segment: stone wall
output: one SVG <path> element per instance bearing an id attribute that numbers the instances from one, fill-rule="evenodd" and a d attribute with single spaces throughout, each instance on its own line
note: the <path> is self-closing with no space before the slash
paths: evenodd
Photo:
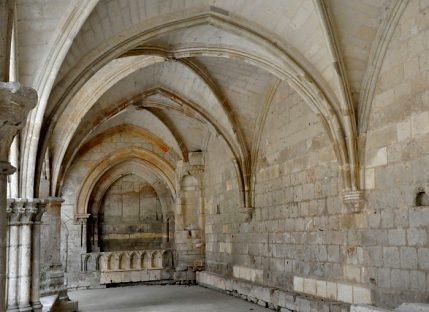
<path id="1" fill-rule="evenodd" d="M 90 239 L 96 240 L 100 239 L 101 243 L 93 245 L 100 247 L 100 251 L 117 251 L 128 250 L 157 249 L 161 248 L 163 237 L 163 218 L 161 205 L 158 197 L 152 186 L 147 182 L 135 175 L 128 175 L 116 181 L 107 191 L 103 200 L 101 211 L 98 216 L 99 222 L 95 224 L 102 232 L 93 235 L 89 234 Z"/>
<path id="2" fill-rule="evenodd" d="M 269 111 L 261 142 L 256 177 L 255 200 L 255 211 L 251 222 L 245 222 L 245 217 L 237 211 L 240 205 L 235 174 L 231 162 L 225 163 L 223 143 L 213 138 L 207 156 L 207 175 L 205 192 L 209 206 L 206 226 L 208 267 L 211 272 L 232 275 L 234 267 L 244 267 L 258 269 L 253 281 L 276 287 L 282 287 L 293 291 L 293 276 L 310 276 L 321 279 L 337 278 L 342 276 L 341 255 L 344 236 L 340 229 L 342 211 L 338 195 L 339 184 L 337 164 L 329 140 L 316 116 L 310 111 L 300 97 L 285 85 L 281 85 Z"/>
<path id="3" fill-rule="evenodd" d="M 350 303 L 369 303 L 394 307 L 405 301 L 427 300 L 427 236 L 429 207 L 414 207 L 416 190 L 420 183 L 427 182 L 427 172 L 417 169 L 427 167 L 424 150 L 417 148 L 426 137 L 422 134 L 401 144 L 394 136 L 391 146 L 384 147 L 389 140 L 383 136 L 376 139 L 377 129 L 368 132 L 368 152 L 376 142 L 384 142 L 381 151 L 401 153 L 412 159 L 368 166 L 375 176 L 374 188 L 369 192 L 367 205 L 362 212 L 353 214 L 346 211 L 341 200 L 341 181 L 334 151 L 319 119 L 294 92 L 283 84 L 277 92 L 269 111 L 260 147 L 256 176 L 255 199 L 255 209 L 252 220 L 248 222 L 239 211 L 241 205 L 232 161 L 225 160 L 226 150 L 225 144 L 216 138 L 211 139 L 206 160 L 206 176 L 205 180 L 207 261 L 208 271 L 226 277 L 321 298 Z M 427 109 L 423 114 L 409 113 L 419 119 L 427 115 Z M 412 144 L 416 147 L 411 154 L 405 144 Z M 379 121 L 391 114 L 384 109 Z M 415 131 L 424 131 L 424 122 Z M 397 125 L 386 127 L 396 131 Z M 403 106 L 407 112 L 411 109 Z M 418 109 L 424 110 L 420 104 Z"/>
<path id="4" fill-rule="evenodd" d="M 373 285 L 377 302 L 387 306 L 395 306 L 403 302 L 422 301 L 429 301 L 429 207 L 427 201 L 418 203 L 417 194 L 422 191 L 428 193 L 429 171 L 429 88 L 429 21 L 428 17 L 429 9 L 427 2 L 421 1 L 410 1 L 397 26 L 383 63 L 370 116 L 365 155 L 367 199 L 366 219 L 361 228 L 352 232 L 355 246 L 361 245 L 366 247 L 357 250 L 363 259 L 357 263 L 356 271 L 361 273 L 362 281 Z"/>
<path id="5" fill-rule="evenodd" d="M 81 274 L 81 255 L 87 252 L 90 245 L 84 246 L 82 239 L 86 236 L 85 232 L 87 229 L 85 224 L 80 224 L 76 218 L 77 204 L 78 197 L 83 183 L 93 168 L 105 158 L 110 153 L 118 149 L 131 148 L 143 148 L 161 156 L 169 160 L 172 158 L 169 151 L 164 151 L 151 142 L 144 141 L 142 138 L 132 133 L 121 132 L 115 133 L 96 141 L 93 146 L 89 147 L 82 151 L 77 160 L 73 163 L 65 180 L 62 192 L 64 202 L 61 209 L 61 217 L 63 226 L 62 233 L 62 240 L 61 244 L 63 259 L 63 265 L 66 270 L 66 276 L 69 287 L 87 287 L 92 284 L 86 279 L 85 274 Z M 170 193 L 166 192 L 157 195 L 162 203 L 162 215 L 167 217 L 169 210 L 172 214 L 173 207 Z M 170 224 L 169 229 L 173 238 L 174 224 L 174 220 L 169 220 Z M 156 228 L 152 229 L 155 233 L 159 232 L 159 225 L 150 225 Z M 175 239 L 171 239 L 163 248 L 168 248 L 169 244 L 173 243 Z M 122 181 L 118 180 L 118 184 L 126 183 L 126 179 Z M 127 231 L 136 233 L 133 229 L 128 229 Z M 108 198 L 109 205 L 113 202 Z M 144 236 L 142 232 L 136 235 Z M 137 173 L 138 167 L 133 171 Z M 94 192 L 99 192 L 96 187 Z M 93 204 L 90 209 L 95 209 Z M 109 193 L 108 197 L 114 193 L 112 189 L 113 193 Z M 98 198 L 98 194 L 92 194 Z M 147 215 L 143 214 L 143 219 Z M 88 239 L 87 243 L 92 242 Z M 110 217 L 115 218 L 111 214 Z M 157 216 L 161 219 L 161 215 Z M 116 248 L 123 248 L 118 246 Z"/>

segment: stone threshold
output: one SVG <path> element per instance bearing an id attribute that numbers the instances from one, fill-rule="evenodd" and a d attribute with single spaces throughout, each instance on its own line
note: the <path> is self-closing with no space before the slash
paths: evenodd
<path id="1" fill-rule="evenodd" d="M 346 312 L 350 312 L 350 304 L 346 303 L 294 292 L 287 291 L 282 289 L 259 285 L 248 281 L 230 277 L 226 277 L 213 273 L 203 271 L 197 273 L 197 283 L 202 286 L 223 292 L 229 295 L 235 296 L 257 304 L 277 311 L 286 312 L 311 312 L 315 311 Z"/>

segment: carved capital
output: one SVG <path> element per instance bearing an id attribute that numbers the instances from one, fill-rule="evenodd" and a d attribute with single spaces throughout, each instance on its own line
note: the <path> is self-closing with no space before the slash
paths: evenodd
<path id="1" fill-rule="evenodd" d="M 0 159 L 6 160 L 8 155 L 10 145 L 14 137 L 25 125 L 27 116 L 30 110 L 34 108 L 37 103 L 38 98 L 35 90 L 24 86 L 17 82 L 0 82 L 0 136 L 1 140 L 0 149 Z"/>
<path id="2" fill-rule="evenodd" d="M 363 191 L 351 190 L 353 191 L 344 191 L 342 194 L 343 201 L 348 212 L 356 213 L 361 211 L 365 206 L 366 202 Z"/>
<path id="3" fill-rule="evenodd" d="M 21 222 L 22 224 L 26 224 L 33 223 L 34 221 L 35 216 L 37 215 L 39 206 L 40 200 L 36 199 L 32 199 L 30 200 L 24 200 L 24 208 L 20 211 L 22 211 Z"/>
<path id="4" fill-rule="evenodd" d="M 50 208 L 61 208 L 61 206 L 64 201 L 62 198 L 58 197 L 49 197 L 45 199 L 45 200 L 47 204 Z"/>
<path id="5" fill-rule="evenodd" d="M 32 200 L 24 199 L 8 199 L 7 209 L 6 210 L 8 217 L 10 225 L 29 224 L 33 222 L 39 222 L 44 211 L 43 205 L 39 199 L 30 199 Z"/>
<path id="6" fill-rule="evenodd" d="M 40 223 L 44 213 L 46 212 L 46 208 L 48 203 L 46 199 L 40 199 L 39 203 L 37 205 L 38 210 L 35 216 L 34 217 L 34 222 L 36 223 Z"/>
<path id="7" fill-rule="evenodd" d="M 90 214 L 75 214 L 74 219 L 74 223 L 77 224 L 82 224 L 86 225 L 87 224 L 87 220 L 90 216 Z"/>
<path id="8" fill-rule="evenodd" d="M 18 225 L 20 221 L 21 217 L 21 211 L 23 210 L 24 204 L 24 203 L 20 201 L 16 201 L 15 199 L 8 199 L 7 202 L 7 206 L 6 211 L 9 222 L 9 225 Z"/>

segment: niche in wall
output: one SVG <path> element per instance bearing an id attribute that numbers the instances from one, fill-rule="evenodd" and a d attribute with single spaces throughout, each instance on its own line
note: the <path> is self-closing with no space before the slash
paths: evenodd
<path id="1" fill-rule="evenodd" d="M 183 211 L 184 225 L 185 229 L 191 230 L 199 228 L 198 220 L 198 216 L 200 203 L 200 195 L 198 187 L 198 183 L 197 179 L 192 176 L 188 175 L 183 178 L 182 183 L 182 190 L 183 194 L 182 207 Z"/>
<path id="2" fill-rule="evenodd" d="M 95 238 L 96 242 L 91 242 L 91 246 L 98 246 L 100 251 L 118 251 L 131 250 L 154 249 L 161 249 L 163 237 L 163 220 L 162 209 L 159 197 L 154 188 L 146 181 L 142 178 L 133 174 L 129 174 L 118 179 L 107 190 L 102 200 L 98 214 L 94 218 L 93 227 L 89 226 L 89 237 Z"/>

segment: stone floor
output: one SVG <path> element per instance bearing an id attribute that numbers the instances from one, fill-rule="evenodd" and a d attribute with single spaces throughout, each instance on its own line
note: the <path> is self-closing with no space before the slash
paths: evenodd
<path id="1" fill-rule="evenodd" d="M 119 312 L 227 312 L 243 312 L 252 311 L 256 312 L 273 311 L 250 303 L 240 299 L 198 286 L 136 286 L 132 287 L 126 287 L 103 289 L 74 291 L 69 293 L 70 299 L 79 301 L 79 312 L 101 311 L 106 312 L 112 311 Z"/>

